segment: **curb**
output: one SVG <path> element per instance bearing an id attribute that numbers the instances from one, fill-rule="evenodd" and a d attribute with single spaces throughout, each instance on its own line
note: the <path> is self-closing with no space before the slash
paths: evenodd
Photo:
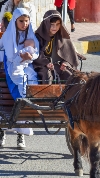
<path id="1" fill-rule="evenodd" d="M 98 41 L 88 41 L 74 42 L 73 43 L 75 47 L 75 48 L 79 53 L 83 54 L 96 52 L 100 52 L 100 40 L 96 40 Z"/>

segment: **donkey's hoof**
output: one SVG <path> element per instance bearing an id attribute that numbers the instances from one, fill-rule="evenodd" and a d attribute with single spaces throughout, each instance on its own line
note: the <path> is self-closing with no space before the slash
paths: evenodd
<path id="1" fill-rule="evenodd" d="M 75 175 L 77 176 L 81 176 L 79 177 L 83 176 L 83 169 L 76 169 L 75 171 Z"/>

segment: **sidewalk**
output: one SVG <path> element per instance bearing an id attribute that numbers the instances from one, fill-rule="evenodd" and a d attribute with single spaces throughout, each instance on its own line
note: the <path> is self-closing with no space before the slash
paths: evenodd
<path id="1" fill-rule="evenodd" d="M 94 52 L 100 52 L 100 23 L 75 23 L 75 32 L 71 32 L 70 27 L 71 29 L 70 24 L 70 22 L 68 22 L 66 26 L 68 30 L 70 33 L 70 35 L 71 39 L 75 46 L 78 52 L 81 52 L 79 53 L 84 54 Z"/>

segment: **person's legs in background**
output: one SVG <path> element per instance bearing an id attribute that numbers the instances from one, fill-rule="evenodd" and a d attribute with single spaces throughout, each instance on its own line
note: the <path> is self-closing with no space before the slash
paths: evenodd
<path id="1" fill-rule="evenodd" d="M 67 6 L 67 11 L 71 24 L 71 32 L 74 32 L 75 31 L 74 20 L 74 9 L 69 9 L 69 6 Z"/>
<path id="2" fill-rule="evenodd" d="M 61 7 L 56 7 L 56 9 L 61 15 L 62 17 L 62 4 Z"/>
<path id="3" fill-rule="evenodd" d="M 71 32 L 74 32 L 75 31 L 74 18 L 74 9 L 70 9 L 68 5 L 67 7 L 67 11 L 71 24 Z M 63 5 L 62 3 L 61 7 L 56 7 L 56 9 L 61 15 L 62 16 Z"/>

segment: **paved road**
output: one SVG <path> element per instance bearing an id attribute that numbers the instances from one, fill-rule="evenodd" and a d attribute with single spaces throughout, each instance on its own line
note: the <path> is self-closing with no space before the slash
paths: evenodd
<path id="1" fill-rule="evenodd" d="M 44 129 L 38 130 L 40 129 L 34 129 L 34 136 L 29 136 L 31 137 L 25 136 L 25 138 L 27 147 L 24 151 L 20 151 L 16 149 L 16 134 L 13 134 L 9 132 L 7 134 L 6 144 L 4 148 L 2 149 L 1 147 L 0 158 L 0 177 L 3 178 L 55 178 L 79 178 L 74 174 L 73 163 L 73 158 L 70 153 L 66 145 L 66 143 L 64 129 L 61 130 L 58 135 L 47 135 Z M 89 71 L 93 70 L 98 71 L 100 70 L 100 59 L 99 54 L 95 54 L 91 55 L 86 55 L 88 60 L 84 61 L 83 67 L 83 71 Z M 84 172 L 84 178 L 89 178 L 89 164 L 83 160 Z"/>
<path id="2" fill-rule="evenodd" d="M 91 54 L 87 54 L 85 55 L 87 59 L 87 60 L 83 62 L 83 67 L 82 71 L 90 71 L 88 72 L 93 71 L 95 71 L 100 72 L 100 53 L 95 53 Z"/>
<path id="3" fill-rule="evenodd" d="M 18 151 L 16 148 L 16 135 L 7 134 L 7 138 L 6 147 L 2 149 L 1 148 L 0 159 L 0 177 L 3 178 L 34 178 L 45 178 L 64 178 L 68 177 L 70 178 L 75 177 L 73 168 L 72 163 L 73 165 L 73 157 L 71 156 L 69 151 L 66 145 L 66 143 L 63 128 L 59 133 L 59 134 L 54 136 L 48 135 L 47 135 L 43 129 L 39 131 L 35 129 L 34 132 L 34 136 L 26 137 L 26 142 L 27 148 L 23 151 Z M 89 168 L 87 168 L 87 163 L 84 163 L 84 178 L 88 178 L 89 176 Z M 76 178 L 78 178 L 77 175 Z"/>

